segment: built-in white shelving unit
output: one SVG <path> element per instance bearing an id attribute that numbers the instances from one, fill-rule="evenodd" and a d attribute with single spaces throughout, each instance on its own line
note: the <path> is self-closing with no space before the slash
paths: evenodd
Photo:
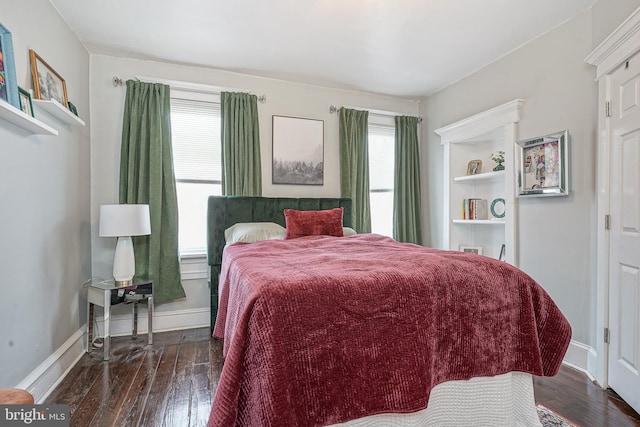
<path id="1" fill-rule="evenodd" d="M 0 118 L 34 134 L 49 135 L 58 136 L 58 131 L 43 123 L 11 105 L 5 102 L 0 101 Z"/>
<path id="2" fill-rule="evenodd" d="M 518 263 L 516 234 L 517 214 L 515 192 L 514 145 L 517 140 L 517 126 L 524 101 L 517 99 L 441 128 L 434 131 L 440 136 L 444 151 L 444 209 L 443 240 L 445 249 L 459 250 L 460 246 L 481 246 L 483 255 L 498 259 L 503 243 L 505 246 L 505 260 L 514 265 Z M 487 199 L 488 219 L 472 220 L 463 218 L 463 199 Z M 495 218 L 490 211 L 491 203 L 497 199 L 504 199 L 505 214 L 503 218 Z M 505 170 L 492 171 L 496 165 L 490 158 L 491 154 L 501 150 L 505 152 Z M 482 172 L 475 175 L 467 175 L 467 167 L 470 160 L 482 160 Z"/>
<path id="3" fill-rule="evenodd" d="M 67 108 L 58 102 L 54 100 L 43 100 L 33 99 L 33 105 L 55 117 L 66 124 L 85 127 L 85 122 L 73 113 Z"/>

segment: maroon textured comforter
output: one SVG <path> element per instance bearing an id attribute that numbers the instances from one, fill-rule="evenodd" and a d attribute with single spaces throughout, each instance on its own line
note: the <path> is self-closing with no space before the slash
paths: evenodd
<path id="1" fill-rule="evenodd" d="M 214 336 L 224 338 L 225 361 L 209 420 L 209 426 L 321 426 L 385 412 L 411 412 L 426 408 L 430 390 L 441 382 L 517 371 L 549 376 L 557 373 L 570 340 L 571 330 L 567 321 L 546 292 L 529 276 L 506 263 L 485 257 L 460 252 L 442 251 L 401 243 L 376 235 L 358 235 L 342 238 L 319 236 L 288 240 L 232 245 L 226 249 L 220 279 L 220 303 Z"/>

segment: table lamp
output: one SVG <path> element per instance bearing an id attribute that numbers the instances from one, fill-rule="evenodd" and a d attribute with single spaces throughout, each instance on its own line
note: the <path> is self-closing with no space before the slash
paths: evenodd
<path id="1" fill-rule="evenodd" d="M 113 205 L 100 205 L 99 237 L 118 237 L 114 256 L 113 273 L 116 287 L 131 286 L 135 272 L 135 258 L 131 236 L 149 235 L 151 232 L 150 222 L 149 205 L 135 204 L 117 204 Z"/>

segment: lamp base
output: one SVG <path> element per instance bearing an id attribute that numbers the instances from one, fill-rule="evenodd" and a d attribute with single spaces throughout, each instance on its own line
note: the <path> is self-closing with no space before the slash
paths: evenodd
<path id="1" fill-rule="evenodd" d="M 123 287 L 131 286 L 133 284 L 133 280 L 128 280 L 118 281 L 116 280 L 114 284 L 114 285 L 116 288 Z"/>

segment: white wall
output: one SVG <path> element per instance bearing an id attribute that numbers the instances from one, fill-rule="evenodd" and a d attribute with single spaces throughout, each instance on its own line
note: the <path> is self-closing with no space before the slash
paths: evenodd
<path id="1" fill-rule="evenodd" d="M 36 109 L 36 118 L 59 130 L 59 136 L 35 136 L 0 119 L 0 290 L 0 387 L 14 387 L 19 383 L 76 332 L 84 322 L 85 309 L 80 296 L 81 285 L 91 275 L 90 208 L 89 93 L 89 55 L 47 0 L 0 0 L 1 21 L 12 33 L 19 87 L 32 90 L 28 50 L 33 49 L 66 80 L 68 95 L 87 124 L 84 128 L 68 126 Z"/>
<path id="2" fill-rule="evenodd" d="M 571 193 L 568 197 L 519 199 L 519 217 L 519 266 L 541 284 L 551 295 L 568 318 L 573 328 L 573 338 L 583 343 L 592 343 L 595 336 L 595 237 L 596 233 L 595 162 L 597 88 L 594 81 L 595 71 L 583 61 L 592 49 L 592 16 L 590 10 L 586 10 L 570 21 L 546 34 L 459 82 L 429 97 L 423 107 L 421 114 L 426 118 L 422 138 L 426 155 L 423 162 L 429 196 L 428 222 L 432 231 L 431 242 L 434 247 L 442 247 L 441 235 L 443 188 L 442 165 L 443 153 L 439 138 L 433 130 L 516 98 L 524 99 L 523 117 L 519 124 L 519 139 L 526 139 L 566 129 L 569 129 L 571 144 Z"/>
<path id="3" fill-rule="evenodd" d="M 267 102 L 258 104 L 261 142 L 263 191 L 263 196 L 320 197 L 335 197 L 340 195 L 338 136 L 338 115 L 329 113 L 329 105 L 343 106 L 347 105 L 414 115 L 418 114 L 418 102 L 370 94 L 313 86 L 189 66 L 98 55 L 91 55 L 91 112 L 94 124 L 92 130 L 92 234 L 97 237 L 99 204 L 118 202 L 118 174 L 123 110 L 126 88 L 112 86 L 112 77 L 117 76 L 125 80 L 141 76 L 203 84 L 252 92 L 257 95 L 266 95 Z M 271 185 L 272 115 L 281 115 L 324 120 L 325 173 L 323 186 Z M 157 307 L 157 312 L 209 307 L 209 290 L 205 280 L 189 280 L 183 282 L 187 296 L 186 300 L 163 304 Z M 105 278 L 110 277 L 115 242 L 110 239 L 93 238 L 93 274 Z"/>

